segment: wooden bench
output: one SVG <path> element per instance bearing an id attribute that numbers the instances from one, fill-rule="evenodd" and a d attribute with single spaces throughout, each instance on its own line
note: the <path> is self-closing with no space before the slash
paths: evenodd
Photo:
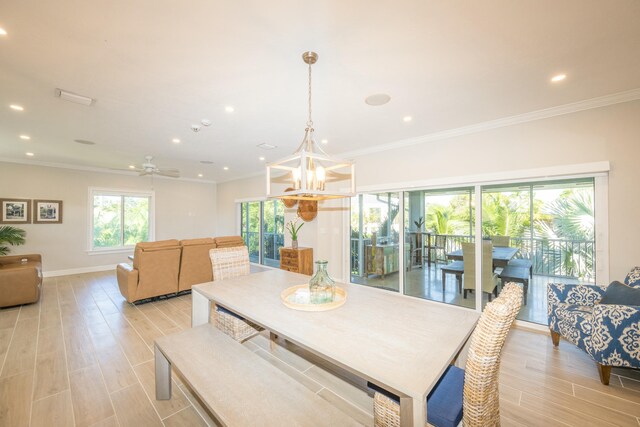
<path id="1" fill-rule="evenodd" d="M 214 417 L 224 426 L 282 425 L 301 426 L 341 426 L 362 425 L 250 350 L 215 328 L 211 323 L 155 339 L 156 400 L 166 400 L 171 398 L 171 366 L 178 371 L 186 383 L 201 400 Z"/>
<path id="2" fill-rule="evenodd" d="M 527 305 L 527 299 L 529 280 L 529 269 L 524 267 L 515 267 L 508 264 L 499 274 L 503 287 L 506 282 L 515 282 L 523 284 L 523 290 L 524 304 Z"/>
<path id="3" fill-rule="evenodd" d="M 457 282 L 459 293 L 462 293 L 462 276 L 464 272 L 464 265 L 463 261 L 454 261 L 441 267 L 442 277 L 442 282 L 443 294 L 445 291 L 445 286 L 446 274 L 454 274 Z"/>

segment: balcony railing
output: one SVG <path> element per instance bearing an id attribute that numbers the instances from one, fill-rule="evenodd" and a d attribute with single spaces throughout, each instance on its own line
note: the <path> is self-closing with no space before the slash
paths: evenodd
<path id="1" fill-rule="evenodd" d="M 520 237 L 511 237 L 509 246 L 519 248 L 516 258 L 523 258 L 533 260 L 533 274 L 550 276 L 579 278 L 585 280 L 593 280 L 595 276 L 595 242 L 591 240 L 548 239 Z M 439 235 L 431 234 L 431 244 L 435 245 L 436 241 L 444 243 L 444 251 L 440 250 L 438 254 L 431 254 L 436 262 L 445 262 L 445 254 L 461 249 L 463 242 L 475 242 L 474 236 L 464 235 Z M 351 266 L 351 275 L 361 275 L 364 262 L 360 263 L 360 254 L 364 254 L 363 247 L 371 243 L 370 239 L 351 238 L 350 248 Z"/>

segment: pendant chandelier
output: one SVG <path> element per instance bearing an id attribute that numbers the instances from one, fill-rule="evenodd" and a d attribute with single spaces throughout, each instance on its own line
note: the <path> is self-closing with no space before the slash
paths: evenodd
<path id="1" fill-rule="evenodd" d="M 311 114 L 312 110 L 311 105 L 312 98 L 311 85 L 311 66 L 318 60 L 318 55 L 314 52 L 306 52 L 301 56 L 308 67 L 309 84 L 308 89 L 308 118 L 302 143 L 293 154 L 278 161 L 267 164 L 267 197 L 294 200 L 321 200 L 351 197 L 355 196 L 355 164 L 351 161 L 332 158 L 320 147 L 316 143 L 313 137 L 314 128 Z"/>

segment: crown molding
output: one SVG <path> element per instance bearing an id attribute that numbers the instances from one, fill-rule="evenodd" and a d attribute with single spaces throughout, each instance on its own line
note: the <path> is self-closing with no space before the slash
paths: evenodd
<path id="1" fill-rule="evenodd" d="M 383 144 L 352 151 L 340 153 L 342 157 L 351 158 L 420 144 L 434 142 L 461 136 L 533 121 L 545 119 L 554 117 L 631 101 L 640 100 L 640 87 L 632 90 L 621 92 L 562 105 L 502 118 L 438 132 Z"/>
<path id="2" fill-rule="evenodd" d="M 104 168 L 75 165 L 61 163 L 45 162 L 34 160 L 15 159 L 0 157 L 0 162 L 45 167 L 82 171 L 100 173 L 104 173 L 134 177 L 139 177 L 135 172 L 121 171 Z M 174 181 L 180 181 L 200 183 L 217 184 L 216 181 L 201 179 L 178 177 L 180 178 L 174 178 L 157 175 L 154 175 L 154 179 L 162 179 Z"/>

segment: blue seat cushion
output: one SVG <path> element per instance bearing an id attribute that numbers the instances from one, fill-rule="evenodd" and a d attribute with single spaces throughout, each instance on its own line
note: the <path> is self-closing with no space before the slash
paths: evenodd
<path id="1" fill-rule="evenodd" d="M 464 370 L 454 366 L 449 366 L 427 398 L 427 422 L 437 427 L 454 427 L 458 425 L 462 419 L 463 405 Z M 368 383 L 369 387 L 382 394 L 399 403 L 399 397 L 371 383 Z"/>
<path id="2" fill-rule="evenodd" d="M 245 320 L 244 318 L 229 310 L 219 305 L 216 305 L 216 311 L 224 313 L 232 316 L 240 320 Z"/>

